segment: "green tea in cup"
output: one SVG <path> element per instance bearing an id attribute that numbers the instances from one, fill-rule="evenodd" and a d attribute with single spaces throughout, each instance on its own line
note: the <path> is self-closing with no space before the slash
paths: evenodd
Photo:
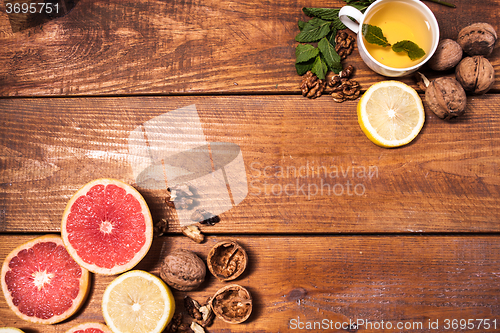
<path id="1" fill-rule="evenodd" d="M 376 60 L 382 64 L 392 68 L 408 68 L 416 65 L 424 59 L 431 50 L 433 42 L 433 37 L 429 20 L 413 3 L 404 1 L 388 1 L 381 4 L 369 12 L 364 19 L 363 26 L 363 42 L 367 52 Z M 379 33 L 374 35 L 371 30 L 373 27 L 380 28 L 381 32 L 386 39 L 387 45 L 379 45 L 383 42 L 376 44 L 370 41 L 368 34 L 372 34 L 371 38 L 378 38 Z M 395 44 L 403 41 L 409 41 L 413 43 L 399 44 L 406 50 L 397 52 L 392 48 Z M 413 59 L 407 48 L 416 48 L 417 46 L 420 50 L 417 57 Z"/>

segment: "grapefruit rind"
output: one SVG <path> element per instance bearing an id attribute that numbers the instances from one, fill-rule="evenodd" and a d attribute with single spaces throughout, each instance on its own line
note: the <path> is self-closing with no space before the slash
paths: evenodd
<path id="1" fill-rule="evenodd" d="M 107 326 L 101 323 L 97 322 L 86 322 L 77 325 L 71 328 L 64 333 L 72 333 L 76 332 L 80 330 L 85 330 L 91 328 L 98 329 L 105 333 L 113 333 Z"/>
<path id="2" fill-rule="evenodd" d="M 61 228 L 61 233 L 63 241 L 67 248 L 69 253 L 77 263 L 91 272 L 104 275 L 116 275 L 127 271 L 133 268 L 142 260 L 149 250 L 151 246 L 153 238 L 153 220 L 148 206 L 142 195 L 133 187 L 119 180 L 110 178 L 99 178 L 87 183 L 74 194 L 67 204 L 63 214 Z M 71 208 L 77 199 L 82 196 L 86 195 L 91 188 L 96 185 L 102 185 L 106 186 L 111 184 L 115 185 L 125 190 L 127 194 L 131 194 L 140 203 L 142 212 L 144 216 L 145 226 L 145 235 L 146 241 L 141 250 L 135 253 L 134 257 L 125 264 L 121 265 L 116 265 L 109 269 L 93 264 L 85 262 L 79 255 L 69 240 L 69 235 L 67 231 L 66 224 L 68 217 L 71 212 Z"/>
<path id="3" fill-rule="evenodd" d="M 55 315 L 48 319 L 43 319 L 21 313 L 13 302 L 5 278 L 8 271 L 10 271 L 9 262 L 22 250 L 32 248 L 36 243 L 53 242 L 64 247 L 64 244 L 60 236 L 54 235 L 45 235 L 31 240 L 17 247 L 9 253 L 9 255 L 4 260 L 1 271 L 1 283 L 4 296 L 9 307 L 19 318 L 33 323 L 46 324 L 53 324 L 58 323 L 70 317 L 77 312 L 87 297 L 90 287 L 89 271 L 82 267 L 81 266 L 82 272 L 79 285 L 79 291 L 77 297 L 73 299 L 72 306 L 61 315 Z"/>
<path id="4" fill-rule="evenodd" d="M 102 299 L 102 311 L 104 319 L 109 328 L 115 333 L 125 333 L 131 330 L 123 331 L 118 328 L 120 324 L 115 322 L 110 313 L 110 311 L 117 313 L 119 306 L 110 305 L 110 295 L 116 294 L 115 288 L 128 278 L 134 278 L 139 277 L 157 286 L 160 292 L 162 298 L 166 304 L 161 318 L 157 323 L 155 328 L 147 333 L 159 333 L 163 331 L 171 320 L 175 311 L 175 302 L 174 297 L 170 289 L 162 279 L 148 272 L 141 270 L 132 270 L 121 275 L 114 279 L 107 287 L 104 292 Z M 133 290 L 130 295 L 127 295 L 127 306 L 132 305 L 129 304 L 133 297 Z M 135 333 L 142 333 L 135 330 L 131 328 Z M 124 316 L 122 313 L 121 315 L 122 319 Z"/>

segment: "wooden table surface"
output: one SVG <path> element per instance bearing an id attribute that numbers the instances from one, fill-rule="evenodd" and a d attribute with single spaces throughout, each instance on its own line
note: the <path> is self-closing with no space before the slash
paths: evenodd
<path id="1" fill-rule="evenodd" d="M 326 321 L 332 325 L 361 320 L 373 323 L 353 329 L 313 329 L 308 331 L 363 332 L 500 332 L 500 77 L 500 48 L 498 44 L 489 58 L 496 71 L 496 82 L 485 96 L 468 96 L 465 116 L 452 121 L 442 121 L 426 108 L 426 124 L 413 143 L 395 150 L 374 146 L 359 129 L 355 100 L 336 104 L 328 94 L 312 101 L 301 96 L 294 64 L 298 20 L 306 20 L 301 7 L 342 7 L 344 1 L 184 0 L 159 1 L 81 0 L 68 15 L 15 32 L 2 1 L 0 10 L 0 261 L 15 247 L 39 235 L 60 232 L 60 220 L 67 201 L 76 190 L 92 179 L 103 177 L 118 178 L 136 187 L 145 197 L 155 221 L 171 218 L 168 234 L 154 240 L 152 248 L 137 268 L 158 274 L 161 259 L 175 248 L 191 249 L 204 259 L 217 240 L 236 239 L 249 253 L 249 268 L 236 282 L 250 290 L 256 307 L 248 321 L 235 326 L 216 320 L 208 332 L 296 332 L 303 324 Z M 240 147 L 248 191 L 240 203 L 220 214 L 219 224 L 200 227 L 207 239 L 200 245 L 181 234 L 181 222 L 173 209 L 165 206 L 165 190 L 144 187 L 136 180 L 137 157 L 130 150 L 130 134 L 147 122 L 158 121 L 164 114 L 194 104 L 205 141 L 230 143 Z M 457 9 L 426 2 L 438 20 L 442 38 L 456 38 L 460 29 L 473 22 L 488 22 L 499 32 L 500 1 L 452 0 Z M 113 277 L 94 275 L 91 294 L 82 309 L 67 321 L 47 327 L 19 320 L 0 297 L 0 326 L 14 326 L 29 332 L 64 332 L 77 323 L 103 320 L 100 307 L 103 290 Z M 343 62 L 356 67 L 355 78 L 364 90 L 385 78 L 369 71 L 356 50 Z M 224 284 L 211 277 L 195 292 L 174 292 L 180 312 L 185 294 L 203 302 Z M 418 90 L 411 76 L 400 79 Z M 460 320 L 472 320 L 473 327 L 460 327 Z M 454 73 L 433 73 L 423 68 L 430 78 Z M 163 143 L 176 149 L 177 140 Z M 490 329 L 478 325 L 489 321 Z"/>

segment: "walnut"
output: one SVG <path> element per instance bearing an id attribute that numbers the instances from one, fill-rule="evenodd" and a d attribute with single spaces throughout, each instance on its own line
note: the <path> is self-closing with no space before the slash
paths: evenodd
<path id="1" fill-rule="evenodd" d="M 333 88 L 332 96 L 334 101 L 340 103 L 346 100 L 356 100 L 359 96 L 361 91 L 361 87 L 357 81 L 351 80 L 342 80 L 340 86 Z"/>
<path id="2" fill-rule="evenodd" d="M 203 327 L 196 322 L 193 321 L 190 326 L 190 329 L 195 333 L 205 333 L 205 331 Z"/>
<path id="3" fill-rule="evenodd" d="M 186 311 L 191 317 L 195 319 L 200 320 L 203 318 L 202 314 L 199 310 L 201 306 L 198 302 L 189 296 L 185 296 L 184 299 L 184 307 Z"/>
<path id="4" fill-rule="evenodd" d="M 431 110 L 440 118 L 447 120 L 461 115 L 465 112 L 466 102 L 466 94 L 463 88 L 455 78 L 451 77 L 442 77 L 431 81 L 425 92 L 425 100 Z"/>
<path id="5" fill-rule="evenodd" d="M 453 40 L 449 39 L 445 39 L 440 41 L 434 54 L 428 62 L 429 67 L 434 70 L 439 71 L 445 71 L 453 68 L 459 63 L 462 58 L 463 52 L 461 47 L 458 43 Z"/>
<path id="6" fill-rule="evenodd" d="M 197 243 L 202 243 L 204 240 L 204 236 L 196 225 L 192 224 L 194 225 L 183 226 L 181 230 L 184 235 L 190 238 Z"/>
<path id="7" fill-rule="evenodd" d="M 326 81 L 318 79 L 316 75 L 310 71 L 307 71 L 304 75 L 301 82 L 300 88 L 304 97 L 315 99 L 314 98 L 320 97 L 326 86 Z"/>
<path id="8" fill-rule="evenodd" d="M 197 202 L 193 199 L 195 196 L 187 184 L 181 184 L 170 188 L 166 188 L 170 195 L 165 200 L 168 206 L 172 206 L 172 202 L 175 209 L 190 209 Z"/>
<path id="9" fill-rule="evenodd" d="M 196 320 L 197 323 L 203 327 L 211 326 L 213 322 L 215 315 L 209 302 L 202 306 L 195 300 L 188 296 L 185 296 L 184 301 L 184 305 L 185 309 L 192 318 Z"/>
<path id="10" fill-rule="evenodd" d="M 343 60 L 348 57 L 347 56 L 351 54 L 354 48 L 355 41 L 354 37 L 353 37 L 343 30 L 339 30 L 336 35 L 335 38 L 335 50 L 342 60 Z"/>
<path id="11" fill-rule="evenodd" d="M 234 280 L 242 274 L 246 267 L 248 259 L 246 252 L 237 242 L 230 240 L 217 243 L 210 251 L 207 258 L 207 265 L 211 273 L 221 281 L 227 281 Z"/>
<path id="12" fill-rule="evenodd" d="M 234 284 L 223 287 L 216 292 L 216 293 L 210 301 L 210 303 L 215 314 L 218 318 L 228 323 L 233 324 L 241 323 L 248 319 L 252 311 L 252 299 L 248 290 L 241 286 Z"/>
<path id="13" fill-rule="evenodd" d="M 459 64 L 456 69 L 456 78 L 467 92 L 471 92 L 475 94 L 485 94 L 492 86 L 494 84 L 495 78 L 494 68 L 488 60 L 482 56 L 465 57 Z"/>
<path id="14" fill-rule="evenodd" d="M 165 333 L 177 333 L 182 324 L 183 318 L 183 317 L 182 313 L 175 313 L 173 317 L 167 326 L 164 332 Z"/>
<path id="15" fill-rule="evenodd" d="M 206 273 L 206 267 L 201 258 L 191 251 L 182 249 L 178 249 L 167 255 L 164 259 L 160 269 L 160 277 L 170 286 L 178 290 L 185 291 L 190 291 L 196 289 L 204 282 Z"/>
<path id="16" fill-rule="evenodd" d="M 220 222 L 220 217 L 217 216 L 203 209 L 199 208 L 193 212 L 191 216 L 191 220 L 195 222 L 200 222 L 198 223 L 208 225 L 212 226 L 219 222 Z"/>
<path id="17" fill-rule="evenodd" d="M 492 53 L 495 43 L 497 39 L 497 34 L 494 28 L 490 24 L 486 23 L 474 23 L 462 29 L 459 33 L 457 41 L 460 45 L 465 53 L 471 56 L 478 55 L 488 56 Z"/>

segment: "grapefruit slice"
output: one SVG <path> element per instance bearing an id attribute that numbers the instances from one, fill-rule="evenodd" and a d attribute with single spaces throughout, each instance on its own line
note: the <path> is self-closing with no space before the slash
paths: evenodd
<path id="1" fill-rule="evenodd" d="M 110 275 L 118 274 L 131 269 L 146 255 L 152 243 L 153 235 L 153 222 L 148 206 L 139 192 L 131 186 L 119 180 L 102 178 L 91 181 L 78 190 L 69 201 L 63 214 L 61 230 L 63 240 L 71 256 L 83 267 L 94 273 Z"/>
<path id="2" fill-rule="evenodd" d="M 2 266 L 1 275 L 2 290 L 8 305 L 20 318 L 31 322 L 45 324 L 53 324 L 67 319 L 77 311 L 85 299 L 89 288 L 89 272 L 78 265 L 68 253 L 60 237 L 55 235 L 46 235 L 32 240 L 14 249 L 6 258 Z"/>
<path id="3" fill-rule="evenodd" d="M 101 323 L 95 322 L 86 322 L 88 323 L 83 323 L 75 326 L 70 329 L 64 333 L 112 333 L 112 331 L 105 325 Z"/>

